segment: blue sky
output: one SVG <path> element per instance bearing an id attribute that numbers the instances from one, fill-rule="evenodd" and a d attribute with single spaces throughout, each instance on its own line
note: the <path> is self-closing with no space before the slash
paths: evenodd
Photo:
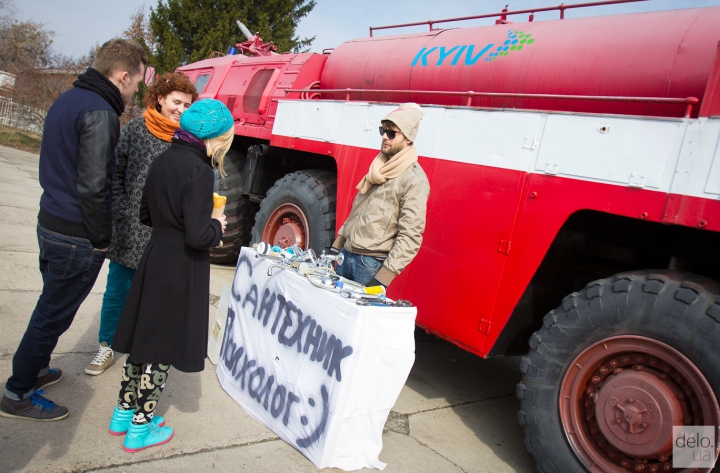
<path id="1" fill-rule="evenodd" d="M 349 39 L 368 36 L 370 26 L 375 26 L 469 16 L 500 11 L 508 2 L 511 10 L 521 10 L 561 4 L 582 3 L 590 0 L 408 0 L 317 0 L 316 8 L 300 23 L 297 34 L 302 37 L 317 36 L 311 50 L 319 52 L 326 48 L 332 48 Z M 56 32 L 53 48 L 69 56 L 77 57 L 89 52 L 94 45 L 121 34 L 130 25 L 130 15 L 139 8 L 148 11 L 157 4 L 157 0 L 14 0 L 20 19 L 42 22 L 46 28 Z M 642 2 L 567 10 L 566 18 L 647 11 L 720 5 L 720 0 L 650 0 Z M 446 25 L 446 27 L 491 24 L 494 20 L 487 19 Z M 536 21 L 558 18 L 558 11 L 536 14 Z M 396 30 L 395 33 L 425 31 L 427 26 Z M 520 15 L 514 21 L 527 21 L 527 15 Z"/>

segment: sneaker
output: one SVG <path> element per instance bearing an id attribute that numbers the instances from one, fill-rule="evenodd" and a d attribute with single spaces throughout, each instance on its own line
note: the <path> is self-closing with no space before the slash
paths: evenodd
<path id="1" fill-rule="evenodd" d="M 56 383 L 61 379 L 63 374 L 61 369 L 53 369 L 51 368 L 47 374 L 43 376 L 38 376 L 35 387 L 35 391 L 43 389 L 45 387 L 52 385 Z"/>
<path id="2" fill-rule="evenodd" d="M 111 366 L 115 363 L 114 353 L 111 347 L 108 346 L 106 342 L 102 342 L 98 352 L 93 360 L 85 368 L 86 374 L 93 375 L 100 375 Z"/>
<path id="3" fill-rule="evenodd" d="M 134 412 L 133 410 L 123 410 L 116 406 L 110 422 L 109 431 L 110 435 L 118 436 L 125 435 L 127 432 L 131 423 Z M 163 416 L 156 415 L 152 418 L 151 422 L 162 428 L 165 423 Z"/>
<path id="4" fill-rule="evenodd" d="M 26 399 L 21 401 L 11 399 L 4 395 L 0 403 L 0 416 L 11 418 L 15 418 L 47 422 L 61 420 L 68 416 L 69 412 L 67 408 L 56 404 L 42 396 L 43 390 L 36 390 L 33 394 Z"/>
<path id="5" fill-rule="evenodd" d="M 126 452 L 133 453 L 152 447 L 164 444 L 170 441 L 174 435 L 174 430 L 170 427 L 160 427 L 151 422 L 144 424 L 130 424 L 127 434 L 124 441 L 123 448 Z"/>

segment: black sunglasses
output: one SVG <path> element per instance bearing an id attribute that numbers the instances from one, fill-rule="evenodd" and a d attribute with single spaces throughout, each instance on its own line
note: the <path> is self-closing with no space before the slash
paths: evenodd
<path id="1" fill-rule="evenodd" d="M 403 132 L 384 128 L 384 127 L 380 126 L 379 128 L 379 132 L 382 137 L 385 133 L 391 141 L 393 139 L 395 138 L 397 133 L 403 134 L 401 133 Z"/>

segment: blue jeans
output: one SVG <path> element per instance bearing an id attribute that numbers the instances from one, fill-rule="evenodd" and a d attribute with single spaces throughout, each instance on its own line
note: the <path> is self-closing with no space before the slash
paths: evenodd
<path id="1" fill-rule="evenodd" d="M 122 311 L 131 286 L 134 275 L 136 271 L 113 261 L 110 261 L 105 293 L 103 299 L 100 318 L 99 339 L 100 343 L 105 342 L 110 346 L 112 344 Z"/>
<path id="2" fill-rule="evenodd" d="M 49 366 L 50 358 L 59 338 L 70 326 L 80 306 L 89 293 L 96 280 L 105 258 L 105 253 L 94 249 L 89 239 L 70 236 L 51 231 L 38 224 L 37 231 L 40 252 L 39 267 L 43 280 L 43 289 L 24 335 L 13 358 L 13 373 L 6 383 L 6 395 L 24 399 L 33 393 L 38 373 Z"/>
<path id="3" fill-rule="evenodd" d="M 352 280 L 361 284 L 366 285 L 372 280 L 382 267 L 383 262 L 374 257 L 365 255 L 361 255 L 348 252 L 343 248 L 341 251 L 344 257 L 344 261 L 342 265 L 338 265 L 335 270 L 337 275 Z"/>

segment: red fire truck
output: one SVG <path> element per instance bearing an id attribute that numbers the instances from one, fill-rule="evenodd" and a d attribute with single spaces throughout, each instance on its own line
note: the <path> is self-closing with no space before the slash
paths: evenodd
<path id="1" fill-rule="evenodd" d="M 418 307 L 417 326 L 483 357 L 522 354 L 518 420 L 525 428 L 525 445 L 541 471 L 654 472 L 672 470 L 672 426 L 718 426 L 720 422 L 720 48 L 720 7 L 563 19 L 566 10 L 582 5 L 559 5 L 559 20 L 533 21 L 533 12 L 502 12 L 493 26 L 440 29 L 452 19 L 428 22 L 429 32 L 374 36 L 349 41 L 322 53 L 277 54 L 255 34 L 236 46 L 246 54 L 226 55 L 181 67 L 204 96 L 224 101 L 236 118 L 234 148 L 226 159 L 228 176 L 217 181 L 218 192 L 228 195 L 226 245 L 213 251 L 213 261 L 234 263 L 241 245 L 262 241 L 284 246 L 295 244 L 318 251 L 329 247 L 350 209 L 356 186 L 379 150 L 378 121 L 401 102 L 418 102 L 426 110 L 415 145 L 432 186 L 423 245 L 415 261 L 389 286 L 390 297 L 408 299 Z M 530 14 L 529 21 L 509 22 L 509 15 Z"/>

